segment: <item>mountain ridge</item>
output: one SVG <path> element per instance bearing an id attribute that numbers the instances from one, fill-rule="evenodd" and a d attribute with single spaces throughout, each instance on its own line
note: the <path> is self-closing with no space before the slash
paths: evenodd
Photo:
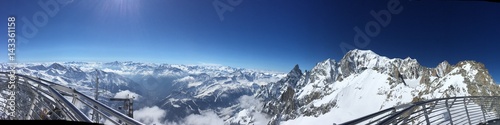
<path id="1" fill-rule="evenodd" d="M 379 55 L 371 50 L 351 50 L 339 60 L 327 59 L 319 62 L 309 70 L 302 70 L 297 63 L 286 73 L 277 73 L 225 66 L 208 66 L 144 63 L 128 61 L 100 62 L 66 62 L 44 63 L 22 63 L 18 65 L 20 73 L 42 78 L 66 85 L 80 87 L 86 93 L 92 95 L 92 91 L 88 91 L 94 86 L 93 81 L 97 74 L 102 81 L 101 88 L 108 91 L 102 97 L 112 97 L 114 93 L 125 90 L 130 90 L 140 95 L 139 105 L 146 106 L 157 106 L 161 109 L 170 112 L 165 115 L 165 119 L 170 120 L 181 119 L 186 116 L 212 111 L 227 124 L 304 124 L 323 124 L 340 123 L 372 113 L 393 106 L 435 98 L 461 96 L 500 95 L 500 85 L 496 85 L 484 64 L 471 60 L 464 60 L 452 65 L 445 60 L 434 67 L 423 66 L 415 59 L 409 57 L 405 58 L 391 58 Z M 2 70 L 8 70 L 8 64 L 0 64 Z M 157 100 L 146 104 L 145 99 Z M 247 100 L 253 103 L 243 105 Z M 313 121 L 324 121 L 319 123 Z"/>
<path id="2" fill-rule="evenodd" d="M 442 97 L 463 96 L 470 95 L 474 96 L 483 95 L 500 95 L 500 90 L 498 85 L 496 85 L 483 64 L 475 61 L 467 60 L 461 61 L 456 64 L 451 65 L 445 60 L 435 67 L 426 67 L 419 64 L 417 60 L 408 57 L 404 59 L 398 58 L 390 58 L 379 55 L 370 50 L 359 50 L 355 49 L 348 52 L 338 62 L 333 59 L 329 59 L 319 62 L 313 67 L 311 71 L 306 71 L 304 75 L 297 79 L 287 81 L 297 81 L 297 83 L 286 83 L 289 84 L 298 84 L 294 88 L 279 82 L 269 84 L 254 96 L 268 100 L 264 106 L 264 112 L 273 117 L 268 124 L 288 124 L 299 122 L 304 119 L 318 119 L 326 114 L 336 118 L 332 118 L 327 121 L 338 122 L 342 122 L 386 108 L 396 105 L 429 99 Z M 339 112 L 342 111 L 359 111 L 353 114 L 340 116 L 331 112 Z M 369 102 L 375 103 L 369 106 L 360 105 Z M 358 109 L 366 109 L 364 112 Z M 283 79 L 288 79 L 291 77 L 286 77 Z"/>

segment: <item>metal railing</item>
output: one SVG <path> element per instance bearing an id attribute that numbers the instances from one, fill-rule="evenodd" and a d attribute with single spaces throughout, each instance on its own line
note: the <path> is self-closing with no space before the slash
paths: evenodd
<path id="1" fill-rule="evenodd" d="M 14 115 L 7 115 L 9 103 L 6 99 L 0 100 L 0 119 L 21 120 L 61 120 L 86 122 L 107 123 L 134 125 L 144 125 L 141 123 L 115 110 L 100 102 L 95 100 L 84 94 L 72 88 L 42 79 L 24 75 L 16 74 L 15 85 L 15 89 L 9 89 L 6 87 L 9 83 L 11 77 L 8 72 L 0 72 L 0 94 L 2 98 L 7 98 L 13 95 L 15 99 L 13 106 L 15 107 L 15 111 Z M 99 119 L 90 120 L 90 118 L 81 111 L 86 108 L 92 110 L 96 110 L 99 115 Z M 76 103 L 82 104 L 76 108 Z"/>
<path id="2" fill-rule="evenodd" d="M 467 96 L 465 97 L 455 97 L 434 99 L 425 101 L 417 102 L 399 106 L 389 108 L 366 116 L 343 123 L 341 125 L 363 124 L 371 125 L 408 124 L 440 124 L 447 125 L 478 124 L 484 123 L 488 121 L 495 120 L 500 118 L 500 96 Z"/>

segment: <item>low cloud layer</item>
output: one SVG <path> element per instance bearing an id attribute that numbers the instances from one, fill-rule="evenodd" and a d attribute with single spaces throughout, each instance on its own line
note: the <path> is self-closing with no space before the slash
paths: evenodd
<path id="1" fill-rule="evenodd" d="M 254 125 L 266 125 L 270 120 L 266 114 L 260 112 L 262 109 L 263 104 L 262 101 L 259 100 L 252 96 L 249 96 L 245 95 L 243 96 L 242 96 L 238 99 L 240 106 L 241 109 L 247 110 L 246 115 L 248 116 L 252 116 L 252 120 Z"/>
<path id="2" fill-rule="evenodd" d="M 150 125 L 154 125 L 152 124 L 159 125 L 164 125 L 164 123 L 160 121 L 162 121 L 166 115 L 166 111 L 156 106 L 152 106 L 154 107 L 145 107 L 141 109 L 137 110 L 134 111 L 134 119 L 135 119 L 145 124 Z"/>
<path id="3" fill-rule="evenodd" d="M 235 116 L 231 117 L 233 118 L 225 119 L 218 115 L 216 111 L 210 110 L 205 110 L 200 112 L 200 114 L 192 114 L 178 121 L 173 122 L 171 121 L 161 121 L 166 117 L 166 113 L 170 113 L 156 106 L 151 107 L 147 107 L 134 111 L 134 119 L 135 119 L 145 124 L 150 125 L 154 125 L 152 124 L 159 125 L 223 125 L 230 121 L 237 122 L 243 118 L 253 121 L 251 124 L 258 125 L 266 125 L 269 121 L 268 116 L 260 112 L 262 108 L 262 101 L 258 100 L 251 96 L 243 96 L 238 99 L 238 106 L 241 110 L 236 112 Z M 229 121 L 224 121 L 228 119 Z M 247 118 L 251 117 L 251 119 Z"/>
<path id="4" fill-rule="evenodd" d="M 208 110 L 206 111 L 202 111 L 200 115 L 195 114 L 187 116 L 184 120 L 183 122 L 185 122 L 182 124 L 193 125 L 224 125 L 224 120 L 217 115 L 214 111 Z"/>

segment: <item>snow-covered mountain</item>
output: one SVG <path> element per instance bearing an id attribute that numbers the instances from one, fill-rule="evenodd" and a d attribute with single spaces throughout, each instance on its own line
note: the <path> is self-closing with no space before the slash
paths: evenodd
<path id="1" fill-rule="evenodd" d="M 403 59 L 397 58 L 390 58 L 379 55 L 369 50 L 351 50 L 339 61 L 328 59 L 318 63 L 312 70 L 302 73 L 297 65 L 285 78 L 277 82 L 269 84 L 263 87 L 256 93 L 255 97 L 264 100 L 262 112 L 266 113 L 272 117 L 268 124 L 282 124 L 286 125 L 291 124 L 295 125 L 302 124 L 330 125 L 334 123 L 341 123 L 387 108 L 406 103 L 435 98 L 459 96 L 500 95 L 500 87 L 496 85 L 483 64 L 473 61 L 463 61 L 451 66 L 446 60 L 434 68 L 421 66 L 416 59 L 407 58 Z"/>
<path id="2" fill-rule="evenodd" d="M 118 61 L 105 63 L 97 62 L 65 62 L 43 63 L 20 63 L 16 65 L 17 73 L 41 78 L 72 87 L 92 97 L 96 78 L 99 78 L 99 89 L 105 91 L 100 95 L 101 101 L 113 107 L 121 106 L 121 103 L 108 102 L 108 98 L 130 94 L 141 97 L 134 103 L 134 109 L 140 109 L 144 107 L 156 106 L 169 112 L 161 121 L 166 120 L 175 122 L 189 115 L 198 114 L 206 110 L 221 111 L 220 108 L 234 107 L 230 111 L 226 110 L 228 117 L 233 116 L 232 112 L 241 110 L 238 105 L 240 97 L 247 95 L 253 95 L 260 87 L 269 83 L 277 81 L 287 74 L 276 72 L 254 70 L 224 66 L 207 66 L 143 63 L 133 62 L 119 62 Z M 10 66 L 6 64 L 0 64 L 0 70 L 7 71 Z"/>
<path id="3" fill-rule="evenodd" d="M 121 90 L 131 90 L 142 94 L 142 86 L 135 82 L 130 79 L 118 74 L 111 72 L 106 72 L 102 70 L 93 68 L 81 68 L 73 66 L 65 65 L 65 63 L 30 63 L 28 64 L 20 64 L 16 65 L 16 72 L 18 73 L 41 78 L 55 82 L 63 85 L 84 87 L 91 88 L 95 86 L 96 77 L 100 78 L 99 79 L 100 85 L 99 84 L 100 89 L 110 91 L 108 92 L 115 93 Z M 7 64 L 0 64 L 0 70 L 5 71 L 9 68 Z"/>
<path id="4" fill-rule="evenodd" d="M 101 98 L 124 96 L 129 94 L 139 96 L 134 105 L 136 119 L 149 124 L 197 124 L 192 122 L 204 119 L 214 124 L 249 124 L 262 125 L 267 124 L 274 125 L 331 124 L 345 122 L 383 109 L 402 104 L 435 98 L 459 96 L 500 95 L 500 88 L 491 77 L 483 64 L 473 61 L 462 61 L 452 65 L 445 61 L 434 67 L 425 67 L 420 65 L 416 59 L 407 58 L 403 59 L 381 56 L 369 50 L 351 50 L 341 60 L 328 59 L 318 63 L 310 70 L 302 71 L 297 64 L 288 74 L 283 73 L 253 70 L 223 66 L 205 66 L 164 64 L 129 62 L 68 62 L 46 63 L 26 63 L 17 65 L 17 72 L 23 74 L 34 76 L 49 80 L 75 88 L 89 95 L 93 95 L 92 89 L 95 85 L 95 78 L 98 77 L 100 82 L 100 90 L 105 90 Z M 106 101 L 102 99 L 106 104 L 116 107 L 121 104 Z M 0 64 L 0 70 L 7 71 L 8 64 Z M 153 111 L 157 113 L 158 117 L 151 118 L 149 114 Z"/>

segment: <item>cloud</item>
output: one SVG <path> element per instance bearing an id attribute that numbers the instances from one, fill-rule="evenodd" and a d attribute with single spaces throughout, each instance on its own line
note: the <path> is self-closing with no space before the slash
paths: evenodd
<path id="1" fill-rule="evenodd" d="M 253 113 L 254 123 L 254 125 L 267 125 L 270 120 L 270 117 L 269 119 L 268 115 L 258 112 L 254 112 L 256 113 Z"/>
<path id="2" fill-rule="evenodd" d="M 123 90 L 125 91 L 121 91 L 115 94 L 114 98 L 127 98 L 128 95 L 129 97 L 130 98 L 135 97 L 134 100 L 138 100 L 140 96 L 139 94 L 132 92 L 128 90 Z"/>
<path id="3" fill-rule="evenodd" d="M 154 107 L 145 107 L 134 111 L 134 119 L 135 119 L 147 125 L 154 125 L 152 124 L 159 125 L 163 125 L 166 123 L 160 122 L 166 115 L 166 111 L 156 106 L 152 106 Z"/>
<path id="4" fill-rule="evenodd" d="M 238 99 L 240 106 L 240 108 L 247 110 L 247 112 L 246 114 L 253 117 L 252 119 L 254 125 L 266 125 L 270 120 L 268 116 L 268 115 L 265 114 L 260 112 L 262 110 L 263 106 L 263 105 L 262 101 L 259 100 L 252 96 L 243 95 Z M 239 111 L 242 112 L 244 111 Z"/>
<path id="5" fill-rule="evenodd" d="M 211 110 L 201 111 L 200 115 L 195 114 L 187 116 L 184 120 L 184 123 L 182 124 L 191 125 L 224 125 L 224 120 L 217 115 L 214 111 Z"/>
<path id="6" fill-rule="evenodd" d="M 106 119 L 103 124 L 106 125 L 114 125 L 116 124 L 108 119 Z M 112 116 L 110 116 L 110 119 L 114 121 L 118 121 L 118 119 L 116 117 Z"/>
<path id="7" fill-rule="evenodd" d="M 191 76 L 187 76 L 185 77 L 184 77 L 180 79 L 174 80 L 174 82 L 187 82 L 188 83 L 196 81 L 195 80 L 195 78 Z"/>
<path id="8" fill-rule="evenodd" d="M 121 75 L 133 75 L 133 73 L 124 71 L 122 70 L 116 70 L 107 68 L 103 68 L 105 69 L 102 69 L 102 71 L 107 72 L 115 73 Z"/>
<path id="9" fill-rule="evenodd" d="M 235 115 L 225 121 L 225 118 L 220 117 L 215 111 L 211 110 L 204 110 L 199 114 L 193 114 L 186 117 L 178 122 L 166 122 L 166 125 L 223 125 L 229 122 L 237 123 L 245 119 L 248 120 L 252 120 L 251 124 L 258 125 L 266 125 L 270 120 L 267 115 L 260 112 L 262 108 L 263 103 L 259 100 L 252 96 L 241 96 L 238 100 L 239 104 L 238 108 L 242 109 L 236 113 L 232 113 L 232 111 L 230 108 L 226 108 L 220 111 L 223 115 Z"/>
<path id="10" fill-rule="evenodd" d="M 262 103 L 258 100 L 256 99 L 252 96 L 242 95 L 244 96 L 241 96 L 238 100 L 240 104 L 240 107 L 244 109 L 257 108 L 261 108 Z"/>
<path id="11" fill-rule="evenodd" d="M 252 96 L 241 96 L 238 100 L 239 104 L 238 106 L 241 110 L 236 113 L 235 112 L 236 116 L 232 116 L 232 118 L 227 119 L 222 117 L 218 115 L 216 111 L 210 110 L 204 110 L 200 111 L 200 114 L 192 114 L 184 118 L 177 121 L 160 121 L 165 119 L 167 111 L 163 110 L 156 106 L 151 107 L 147 107 L 134 111 L 134 119 L 135 119 L 145 124 L 150 125 L 154 125 L 152 124 L 159 125 L 223 125 L 229 122 L 229 121 L 238 123 L 237 122 L 244 119 L 251 120 L 253 125 L 265 125 L 270 121 L 269 116 L 260 112 L 262 108 L 262 101 L 259 100 Z M 228 111 L 221 111 L 224 116 L 224 112 L 229 113 L 228 115 L 232 115 L 231 111 L 228 108 Z"/>

